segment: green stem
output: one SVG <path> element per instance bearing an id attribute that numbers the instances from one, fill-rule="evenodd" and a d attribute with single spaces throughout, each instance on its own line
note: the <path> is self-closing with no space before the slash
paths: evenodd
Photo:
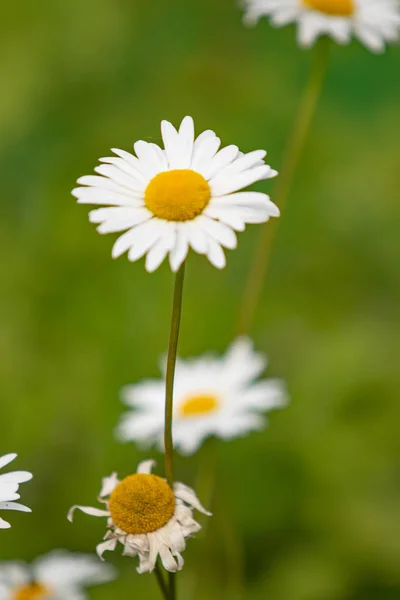
<path id="1" fill-rule="evenodd" d="M 170 598 L 168 588 L 163 576 L 161 569 L 158 563 L 156 563 L 154 571 L 157 581 L 164 599 L 169 600 Z"/>
<path id="2" fill-rule="evenodd" d="M 165 432 L 164 436 L 165 448 L 165 470 L 166 478 L 170 486 L 173 487 L 174 480 L 173 459 L 173 444 L 172 431 L 173 409 L 173 391 L 177 351 L 181 316 L 183 287 L 185 270 L 185 263 L 183 263 L 176 275 L 174 293 L 168 352 L 166 376 L 165 416 Z"/>
<path id="3" fill-rule="evenodd" d="M 325 76 L 327 70 L 330 44 L 328 38 L 322 38 L 315 48 L 311 70 L 300 104 L 292 132 L 289 141 L 273 199 L 280 209 L 282 214 L 293 181 L 294 175 L 302 153 L 321 93 Z M 238 330 L 239 334 L 246 334 L 251 329 L 256 311 L 259 303 L 268 267 L 273 242 L 278 225 L 278 220 L 263 227 L 245 288 L 243 300 L 240 312 Z"/>
<path id="4" fill-rule="evenodd" d="M 170 600 L 175 600 L 176 596 L 176 573 L 169 573 L 168 576 L 169 585 L 170 595 Z"/>

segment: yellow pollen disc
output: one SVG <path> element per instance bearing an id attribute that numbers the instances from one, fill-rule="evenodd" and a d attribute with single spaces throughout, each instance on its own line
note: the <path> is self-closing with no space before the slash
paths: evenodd
<path id="1" fill-rule="evenodd" d="M 307 7 L 326 14 L 336 16 L 350 16 L 354 14 L 355 8 L 354 0 L 303 0 L 303 2 Z"/>
<path id="2" fill-rule="evenodd" d="M 147 474 L 134 474 L 127 477 L 119 483 L 110 495 L 109 504 L 109 510 L 114 524 L 126 533 L 136 535 L 150 533 L 164 526 L 174 514 L 175 506 L 175 499 L 173 491 L 163 479 L 155 475 Z"/>
<path id="3" fill-rule="evenodd" d="M 201 416 L 213 412 L 218 409 L 219 403 L 218 399 L 212 395 L 199 395 L 197 396 L 193 396 L 189 398 L 182 403 L 179 408 L 180 416 L 182 417 Z"/>
<path id="4" fill-rule="evenodd" d="M 43 600 L 51 595 L 51 590 L 47 587 L 42 584 L 33 582 L 16 588 L 13 593 L 13 600 Z"/>
<path id="5" fill-rule="evenodd" d="M 186 221 L 191 220 L 201 214 L 209 202 L 211 197 L 211 193 L 209 185 L 202 175 L 194 171 L 187 169 L 181 170 L 173 170 L 159 173 L 151 180 L 146 189 L 145 194 L 145 203 L 147 208 L 157 217 L 164 220 L 173 221 Z"/>

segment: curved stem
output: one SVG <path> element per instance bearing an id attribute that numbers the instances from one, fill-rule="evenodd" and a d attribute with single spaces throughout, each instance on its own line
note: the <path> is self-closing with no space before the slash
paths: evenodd
<path id="1" fill-rule="evenodd" d="M 282 213 L 292 185 L 294 175 L 302 153 L 322 89 L 325 75 L 327 70 L 330 44 L 328 38 L 322 38 L 314 49 L 313 61 L 308 81 L 303 94 L 287 148 L 280 176 L 277 182 L 274 199 Z M 278 220 L 263 227 L 245 288 L 244 295 L 239 317 L 238 334 L 248 333 L 252 326 L 255 314 L 259 303 L 271 253 L 271 249 L 278 225 Z"/>
<path id="2" fill-rule="evenodd" d="M 165 417 L 165 431 L 164 435 L 165 451 L 165 472 L 168 483 L 172 488 L 174 482 L 173 459 L 173 444 L 172 431 L 173 409 L 173 390 L 176 360 L 181 316 L 183 287 L 185 270 L 185 263 L 183 263 L 176 275 L 175 282 L 173 304 L 167 361 L 166 378 Z"/>
<path id="3" fill-rule="evenodd" d="M 164 599 L 167 600 L 170 598 L 168 588 L 163 576 L 161 569 L 158 563 L 156 563 L 154 570 L 155 575 L 162 594 Z"/>

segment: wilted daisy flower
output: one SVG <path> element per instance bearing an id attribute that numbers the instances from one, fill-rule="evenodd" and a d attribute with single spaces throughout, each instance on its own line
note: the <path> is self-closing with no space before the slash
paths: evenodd
<path id="1" fill-rule="evenodd" d="M 282 26 L 292 22 L 297 22 L 299 28 L 298 33 L 299 43 L 307 47 L 313 44 L 318 37 L 325 34 L 330 36 L 337 42 L 341 44 L 347 44 L 353 35 L 372 51 L 379 52 L 384 50 L 385 42 L 394 42 L 399 38 L 400 18 L 400 9 L 398 0 L 245 0 L 246 11 L 245 20 L 250 23 L 255 23 L 263 16 L 269 17 L 273 26 Z"/>
<path id="2" fill-rule="evenodd" d="M 98 500 L 106 505 L 106 510 L 84 506 L 72 506 L 67 518 L 72 521 L 73 511 L 78 509 L 89 515 L 100 517 L 107 517 L 107 532 L 102 543 L 97 546 L 97 552 L 101 558 L 105 551 L 114 551 L 118 541 L 124 546 L 123 555 L 139 557 L 139 565 L 137 569 L 138 573 L 151 572 L 154 568 L 159 555 L 166 570 L 174 572 L 182 569 L 184 562 L 181 554 L 185 549 L 187 538 L 192 536 L 202 528 L 193 518 L 192 509 L 196 509 L 207 515 L 211 514 L 204 509 L 192 489 L 181 483 L 175 482 L 173 491 L 165 480 L 151 473 L 155 461 L 149 460 L 140 463 L 136 474 L 131 475 L 120 481 L 115 473 L 103 479 Z"/>
<path id="3" fill-rule="evenodd" d="M 265 193 L 238 191 L 258 181 L 275 177 L 278 173 L 263 162 L 267 152 L 261 149 L 244 155 L 234 144 L 219 150 L 221 141 L 212 130 L 205 131 L 195 138 L 193 118 L 185 117 L 178 131 L 167 121 L 162 122 L 161 127 L 164 149 L 153 143 L 139 141 L 134 144 L 135 156 L 123 150 L 112 149 L 117 156 L 99 159 L 103 164 L 94 169 L 99 175 L 81 177 L 77 182 L 83 186 L 72 190 L 79 203 L 108 206 L 92 211 L 89 216 L 92 223 L 99 223 L 98 233 L 126 232 L 116 240 L 111 254 L 115 258 L 128 251 L 128 260 L 135 261 L 146 255 L 146 269 L 151 272 L 158 268 L 168 254 L 172 271 L 177 271 L 187 255 L 190 247 L 198 253 L 206 255 L 211 263 L 219 269 L 225 266 L 225 257 L 222 247 L 233 249 L 237 244 L 235 231 L 244 231 L 246 223 L 264 223 L 272 216 L 278 217 L 280 212 Z"/>
<path id="4" fill-rule="evenodd" d="M 109 581 L 115 578 L 115 572 L 113 568 L 100 562 L 97 557 L 81 554 L 74 554 L 64 550 L 57 550 L 36 559 L 31 565 L 21 562 L 0 562 L 0 600 L 82 600 L 85 596 L 84 591 L 85 587 Z"/>
<path id="5" fill-rule="evenodd" d="M 182 360 L 178 359 L 175 374 L 174 398 L 173 435 L 175 449 L 185 454 L 190 454 L 196 451 L 207 437 L 214 435 L 223 439 L 232 439 L 263 428 L 266 422 L 263 412 L 276 408 L 283 407 L 287 401 L 285 389 L 281 381 L 271 379 L 256 381 L 267 366 L 266 356 L 254 352 L 250 340 L 240 337 L 231 346 L 224 357 L 206 355 L 196 359 Z M 126 404 L 135 409 L 123 415 L 117 430 L 117 435 L 121 441 L 135 441 L 144 445 L 155 443 L 162 449 L 163 443 L 165 381 L 160 379 L 143 381 L 135 385 L 126 386 L 123 390 L 123 399 Z"/>
<path id="6" fill-rule="evenodd" d="M 17 471 L 13 472 L 0 474 L 0 510 L 15 510 L 25 512 L 31 512 L 31 509 L 23 505 L 16 502 L 21 496 L 18 494 L 19 484 L 28 481 L 32 478 L 32 473 L 25 471 Z M 18 455 L 14 453 L 3 455 L 0 459 L 0 469 L 13 461 Z M 10 523 L 0 518 L 0 529 L 7 529 L 11 527 Z"/>

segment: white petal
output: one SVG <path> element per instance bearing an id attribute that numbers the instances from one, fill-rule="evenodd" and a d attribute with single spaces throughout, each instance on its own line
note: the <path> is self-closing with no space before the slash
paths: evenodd
<path id="1" fill-rule="evenodd" d="M 142 197 L 138 194 L 131 193 L 127 191 L 124 193 L 119 192 L 96 187 L 79 187 L 72 190 L 72 195 L 78 199 L 78 204 L 91 204 L 127 207 L 142 207 L 144 204 Z"/>
<path id="2" fill-rule="evenodd" d="M 29 513 L 32 512 L 30 508 L 26 506 L 19 503 L 13 502 L 0 502 L 0 509 L 3 510 L 12 510 Z"/>
<path id="3" fill-rule="evenodd" d="M 193 489 L 180 482 L 176 482 L 174 485 L 174 492 L 175 496 L 204 514 L 210 517 L 212 514 L 204 508 L 198 499 Z"/>
<path id="4" fill-rule="evenodd" d="M 155 242 L 154 235 L 158 230 L 159 220 L 153 218 L 145 222 L 136 226 L 120 236 L 115 243 L 112 250 L 112 257 L 116 258 L 120 256 L 132 247 L 136 243 L 142 239 L 146 240 L 147 235 L 151 235 Z"/>
<path id="5" fill-rule="evenodd" d="M 115 570 L 109 565 L 104 565 L 94 556 L 82 554 L 72 553 L 65 550 L 56 550 L 35 560 L 32 569 L 34 579 L 54 589 L 61 589 L 66 586 L 83 586 L 92 585 L 109 581 L 115 578 Z"/>
<path id="6" fill-rule="evenodd" d="M 135 235 L 132 235 L 131 242 L 131 246 L 128 253 L 128 258 L 132 263 L 145 255 L 147 251 L 166 235 L 168 231 L 173 225 L 168 222 L 156 219 L 152 219 L 132 230 Z"/>
<path id="7" fill-rule="evenodd" d="M 270 177 L 271 173 L 271 168 L 267 165 L 262 165 L 231 176 L 227 176 L 222 172 L 209 181 L 213 197 L 214 196 L 221 196 L 226 195 L 246 187 L 256 182 Z"/>
<path id="8" fill-rule="evenodd" d="M 221 171 L 226 167 L 232 163 L 237 157 L 239 152 L 239 148 L 235 145 L 230 145 L 220 150 L 215 156 L 212 161 L 208 175 L 209 180 L 214 177 Z"/>
<path id="9" fill-rule="evenodd" d="M 104 234 L 122 231 L 135 226 L 152 218 L 152 213 L 145 208 L 102 208 L 89 212 L 89 220 L 93 223 L 101 223 L 97 229 L 99 233 Z"/>
<path id="10" fill-rule="evenodd" d="M 186 234 L 190 245 L 194 251 L 200 254 L 206 254 L 208 247 L 208 243 L 207 241 L 208 237 L 203 229 L 197 225 L 195 220 L 186 223 Z"/>
<path id="11" fill-rule="evenodd" d="M 0 469 L 2 468 L 13 461 L 17 456 L 17 454 L 15 453 L 10 453 L 5 455 L 0 458 Z"/>
<path id="12" fill-rule="evenodd" d="M 3 519 L 1 517 L 0 520 L 0 529 L 7 529 L 11 528 L 11 524 Z"/>
<path id="13" fill-rule="evenodd" d="M 141 169 L 150 180 L 156 176 L 159 173 L 166 170 L 168 165 L 166 159 L 162 160 L 160 155 L 155 144 L 150 143 L 143 141 L 139 141 L 134 144 L 134 148 L 141 164 Z"/>
<path id="14" fill-rule="evenodd" d="M 122 192 L 125 188 L 126 191 L 132 191 L 137 194 L 137 193 L 142 194 L 144 190 L 144 186 L 142 182 L 132 177 L 114 165 L 102 164 L 95 167 L 95 171 L 101 175 L 107 178 L 122 188 Z"/>
<path id="15" fill-rule="evenodd" d="M 209 238 L 208 243 L 207 256 L 212 265 L 219 269 L 225 268 L 226 263 L 226 259 L 224 253 L 221 248 L 218 242 L 211 238 Z"/>
<path id="16" fill-rule="evenodd" d="M 139 463 L 137 470 L 137 473 L 146 474 L 151 474 L 153 467 L 155 467 L 156 463 L 155 461 L 150 459 L 151 460 L 146 460 Z"/>
<path id="17" fill-rule="evenodd" d="M 109 496 L 118 484 L 119 480 L 116 473 L 115 472 L 110 475 L 110 476 L 102 478 L 102 485 L 101 489 L 99 493 L 99 497 L 102 498 Z"/>
<path id="18" fill-rule="evenodd" d="M 173 272 L 177 272 L 184 261 L 188 253 L 189 247 L 188 239 L 186 234 L 185 225 L 177 224 L 176 240 L 174 248 L 170 251 L 170 265 Z"/>
<path id="19" fill-rule="evenodd" d="M 114 551 L 116 547 L 117 543 L 117 539 L 116 538 L 112 538 L 101 543 L 96 546 L 96 552 L 100 559 L 103 560 L 103 555 L 105 551 Z"/>
<path id="20" fill-rule="evenodd" d="M 16 471 L 14 472 L 7 473 L 0 475 L 0 485 L 6 482 L 15 483 L 20 484 L 31 480 L 33 476 L 32 473 L 25 471 Z"/>
<path id="21" fill-rule="evenodd" d="M 216 219 L 227 225 L 236 231 L 241 232 L 245 230 L 245 222 L 238 212 L 235 207 L 223 207 L 211 205 L 208 205 L 202 214 L 213 219 Z"/>
<path id="22" fill-rule="evenodd" d="M 232 249 L 236 248 L 237 244 L 237 240 L 236 236 L 234 232 L 231 228 L 224 224 L 208 217 L 201 214 L 196 220 L 196 224 L 200 227 L 210 236 L 225 248 Z"/>
<path id="23" fill-rule="evenodd" d="M 75 505 L 71 507 L 71 508 L 68 512 L 67 518 L 71 523 L 73 520 L 73 515 L 74 511 L 78 509 L 79 510 L 86 514 L 97 517 L 109 517 L 110 515 L 109 511 L 107 511 L 93 507 L 77 505 Z"/>
<path id="24" fill-rule="evenodd" d="M 110 157 L 99 158 L 99 162 L 110 164 L 114 165 L 140 183 L 140 187 L 144 190 L 148 183 L 149 179 L 142 171 L 142 164 L 136 157 L 129 153 L 118 149 L 111 149 L 115 153 L 122 158 Z"/>
<path id="25" fill-rule="evenodd" d="M 165 235 L 161 238 L 154 245 L 149 251 L 146 258 L 146 270 L 149 272 L 154 272 L 158 268 L 165 258 L 167 254 L 174 246 L 176 242 L 176 234 L 175 229 L 171 227 L 167 230 Z"/>

